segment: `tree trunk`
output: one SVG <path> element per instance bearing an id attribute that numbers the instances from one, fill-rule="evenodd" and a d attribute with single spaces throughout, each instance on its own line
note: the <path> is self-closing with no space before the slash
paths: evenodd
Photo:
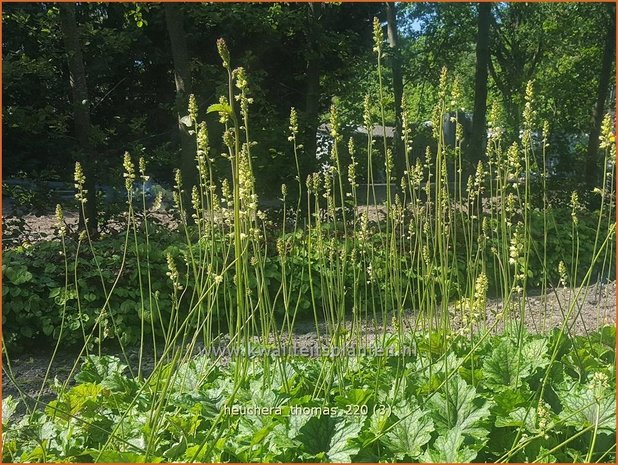
<path id="1" fill-rule="evenodd" d="M 401 138 L 402 132 L 402 108 L 403 90 L 404 88 L 401 67 L 401 55 L 400 53 L 396 18 L 397 12 L 395 3 L 386 2 L 387 30 L 388 42 L 391 55 L 391 63 L 393 82 L 394 101 L 395 111 L 395 124 L 393 150 L 394 165 L 396 184 L 398 186 L 406 168 L 405 151 L 404 143 Z"/>
<path id="2" fill-rule="evenodd" d="M 321 94 L 320 89 L 320 62 L 319 58 L 310 58 L 307 62 L 306 81 L 304 137 L 304 144 L 308 165 L 304 169 L 310 169 L 317 164 L 316 159 L 317 144 L 316 135 L 319 124 L 319 103 Z"/>
<path id="3" fill-rule="evenodd" d="M 183 203 L 186 210 L 190 209 L 190 201 L 191 189 L 197 183 L 196 152 L 195 139 L 188 133 L 189 129 L 181 120 L 188 112 L 188 103 L 191 90 L 191 82 L 190 67 L 181 9 L 181 5 L 174 3 L 167 3 L 164 7 L 167 28 L 170 40 L 174 69 L 176 92 L 175 103 L 178 121 L 178 126 L 181 148 L 180 168 L 184 187 Z M 191 222 L 191 215 L 187 214 L 187 221 Z"/>
<path id="4" fill-rule="evenodd" d="M 605 104 L 608 94 L 610 77 L 615 51 L 615 41 L 616 27 L 614 19 L 615 13 L 615 4 L 608 4 L 608 23 L 605 40 L 601 71 L 597 95 L 597 100 L 593 110 L 592 121 L 588 144 L 585 171 L 586 182 L 588 186 L 593 187 L 598 182 L 599 174 L 599 142 L 600 131 L 605 109 Z"/>
<path id="5" fill-rule="evenodd" d="M 301 176 L 304 177 L 317 166 L 316 155 L 317 146 L 316 139 L 316 135 L 319 123 L 320 84 L 321 64 L 319 20 L 320 10 L 323 8 L 321 3 L 308 3 L 308 23 L 306 31 L 307 55 L 305 101 L 305 116 L 303 136 L 303 143 L 305 150 L 305 161 L 301 169 Z M 304 182 L 303 178 L 300 182 Z"/>
<path id="6" fill-rule="evenodd" d="M 79 160 L 86 178 L 85 185 L 87 201 L 83 210 L 80 208 L 79 229 L 83 230 L 87 226 L 91 236 L 96 236 L 98 228 L 97 218 L 94 155 L 92 151 L 90 136 L 91 128 L 88 92 L 84 63 L 79 37 L 79 33 L 75 15 L 75 5 L 70 3 L 62 3 L 58 6 L 60 10 L 60 22 L 69 70 L 72 93 L 73 113 L 75 132 L 80 148 Z"/>
<path id="7" fill-rule="evenodd" d="M 482 157 L 485 152 L 486 138 L 487 85 L 489 60 L 490 58 L 489 41 L 489 33 L 491 13 L 491 3 L 482 2 L 478 4 L 478 31 L 476 47 L 476 63 L 474 105 L 471 137 L 468 146 L 468 156 L 473 168 Z"/>

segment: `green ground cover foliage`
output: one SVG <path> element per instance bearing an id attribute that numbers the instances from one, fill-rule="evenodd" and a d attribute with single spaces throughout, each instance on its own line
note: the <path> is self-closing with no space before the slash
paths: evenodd
<path id="1" fill-rule="evenodd" d="M 393 335 L 389 336 L 393 355 L 386 357 L 361 356 L 336 360 L 331 357 L 254 358 L 245 368 L 242 382 L 236 382 L 239 365 L 222 366 L 206 355 L 190 358 L 177 353 L 181 363 L 173 367 L 164 363 L 146 379 L 133 378 L 117 357 L 87 357 L 70 388 L 57 384 L 58 399 L 21 420 L 11 417 L 17 401 L 5 400 L 3 422 L 5 461 L 199 462 L 392 461 L 451 462 L 561 462 L 610 461 L 615 447 L 615 328 L 607 326 L 585 337 L 566 337 L 557 330 L 543 336 L 529 334 L 514 327 L 503 335 L 473 338 L 446 334 L 446 340 L 436 340 L 427 335 L 411 334 L 403 342 Z M 149 415 L 155 405 L 160 415 L 155 420 Z M 239 409 L 266 409 L 248 413 Z"/>

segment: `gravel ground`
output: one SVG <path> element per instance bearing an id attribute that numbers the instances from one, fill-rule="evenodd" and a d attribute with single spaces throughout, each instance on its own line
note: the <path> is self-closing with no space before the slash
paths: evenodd
<path id="1" fill-rule="evenodd" d="M 21 242 L 28 241 L 26 242 L 35 243 L 40 241 L 54 239 L 56 219 L 53 214 L 40 216 L 29 214 L 21 217 L 25 222 L 26 226 L 19 240 Z M 64 212 L 64 220 L 69 234 L 77 232 L 78 224 L 79 217 L 78 212 Z M 169 212 L 149 212 L 150 218 L 158 220 L 162 224 L 176 227 L 177 223 L 172 217 Z M 120 232 L 126 230 L 126 220 L 117 220 L 108 222 L 106 226 L 107 232 Z M 7 223 L 10 225 L 10 219 Z"/>

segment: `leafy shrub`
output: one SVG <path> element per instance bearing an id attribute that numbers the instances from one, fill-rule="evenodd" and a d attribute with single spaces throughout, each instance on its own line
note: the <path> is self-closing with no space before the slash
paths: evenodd
<path id="1" fill-rule="evenodd" d="M 76 258 L 77 242 L 67 241 L 67 257 L 63 256 L 62 244 L 58 241 L 47 241 L 6 250 L 3 257 L 3 325 L 5 342 L 9 347 L 22 348 L 35 341 L 56 340 L 62 335 L 64 344 L 83 343 L 83 334 L 89 334 L 104 308 L 112 309 L 109 316 L 100 323 L 108 332 L 105 336 L 109 338 L 119 337 L 123 343 L 135 342 L 141 322 L 139 309 L 142 298 L 138 285 L 137 259 L 130 249 L 123 266 L 124 237 L 109 236 L 93 243 L 97 259 L 89 253 L 87 245 L 82 243 Z M 165 273 L 165 259 L 167 252 L 178 256 L 179 248 L 172 246 L 177 236 L 168 232 L 151 236 L 150 259 L 151 263 L 152 291 L 156 294 L 159 307 L 164 309 L 170 305 L 171 284 Z M 102 280 L 108 292 L 120 271 L 120 276 L 107 304 Z M 145 245 L 141 243 L 137 246 L 143 251 Z M 65 257 L 68 268 L 65 270 Z"/>

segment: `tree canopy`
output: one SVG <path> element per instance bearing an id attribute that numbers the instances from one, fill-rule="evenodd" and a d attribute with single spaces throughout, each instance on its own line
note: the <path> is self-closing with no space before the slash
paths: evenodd
<path id="1" fill-rule="evenodd" d="M 227 78 L 218 61 L 216 38 L 224 37 L 231 51 L 233 65 L 246 68 L 253 103 L 251 113 L 253 139 L 260 142 L 253 151 L 259 191 L 276 191 L 279 184 L 294 178 L 295 170 L 287 137 L 290 107 L 298 109 L 304 148 L 303 170 L 315 170 L 315 132 L 318 125 L 328 120 L 328 110 L 333 99 L 338 102 L 343 125 L 362 125 L 364 96 L 369 95 L 373 111 L 378 109 L 375 56 L 372 52 L 372 19 L 377 15 L 384 28 L 386 41 L 387 13 L 384 3 L 341 3 L 212 3 L 179 5 L 191 90 L 203 111 L 225 93 Z M 181 164 L 173 49 L 164 6 L 158 4 L 82 3 L 74 8 L 87 82 L 91 125 L 89 138 L 101 183 L 117 179 L 124 150 L 145 156 L 156 179 L 171 182 L 173 169 Z M 572 161 L 583 153 L 585 141 L 575 146 L 566 143 L 567 136 L 590 134 L 602 71 L 606 30 L 615 21 L 603 3 L 494 3 L 490 11 L 487 109 L 495 102 L 503 108 L 504 123 L 512 139 L 518 136 L 526 83 L 533 80 L 538 121 L 548 120 L 554 134 L 562 137 L 551 149 L 554 156 Z M 3 124 L 5 177 L 18 175 L 68 178 L 82 150 L 75 134 L 70 74 L 58 5 L 51 3 L 8 4 L 3 6 Z M 475 73 L 479 7 L 476 3 L 419 3 L 397 4 L 397 53 L 403 84 L 403 102 L 416 124 L 431 119 L 442 68 L 447 67 L 451 76 L 457 76 L 461 88 L 460 110 L 471 112 L 474 106 Z M 393 50 L 385 48 L 384 83 L 392 90 Z M 395 126 L 396 110 L 392 91 L 385 95 L 387 125 Z M 215 116 L 206 118 L 212 140 L 219 142 L 222 131 Z"/>

